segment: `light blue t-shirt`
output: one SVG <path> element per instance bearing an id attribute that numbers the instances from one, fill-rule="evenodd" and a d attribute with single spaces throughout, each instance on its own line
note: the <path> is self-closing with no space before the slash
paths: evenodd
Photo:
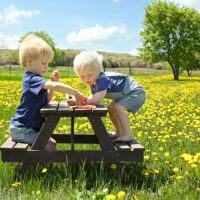
<path id="1" fill-rule="evenodd" d="M 47 105 L 48 101 L 48 94 L 47 90 L 42 89 L 42 88 L 47 81 L 47 80 L 42 77 L 38 74 L 30 72 L 26 72 L 23 77 L 22 88 L 22 94 L 20 104 L 16 110 L 16 114 L 11 118 L 11 123 L 16 127 L 22 127 L 33 128 L 34 130 L 39 131 L 41 127 L 45 120 L 41 115 L 40 113 L 40 109 L 46 105 Z"/>

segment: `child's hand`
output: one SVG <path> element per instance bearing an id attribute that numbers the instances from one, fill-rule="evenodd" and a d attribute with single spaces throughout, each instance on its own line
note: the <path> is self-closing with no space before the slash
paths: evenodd
<path id="1" fill-rule="evenodd" d="M 58 71 L 54 71 L 51 75 L 51 80 L 57 82 L 59 81 L 60 77 L 60 75 Z"/>
<path id="2" fill-rule="evenodd" d="M 80 92 L 75 95 L 76 101 L 77 101 L 79 102 L 83 105 L 87 104 L 88 98 L 81 93 Z"/>
<path id="3" fill-rule="evenodd" d="M 81 103 L 73 99 L 68 99 L 67 102 L 69 106 L 74 106 L 81 105 Z"/>

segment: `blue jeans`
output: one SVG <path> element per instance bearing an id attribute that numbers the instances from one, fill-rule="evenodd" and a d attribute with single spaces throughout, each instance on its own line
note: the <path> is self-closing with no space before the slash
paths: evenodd
<path id="1" fill-rule="evenodd" d="M 38 134 L 38 132 L 31 128 L 21 127 L 15 127 L 14 125 L 10 124 L 9 129 L 9 133 L 14 142 L 24 143 L 32 145 L 34 142 Z"/>

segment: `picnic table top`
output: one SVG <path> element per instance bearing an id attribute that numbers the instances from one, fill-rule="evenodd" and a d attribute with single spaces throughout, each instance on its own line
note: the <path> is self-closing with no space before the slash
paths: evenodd
<path id="1" fill-rule="evenodd" d="M 96 108 L 94 109 L 77 109 L 70 108 L 70 107 L 66 101 L 60 101 L 62 102 L 55 101 L 51 101 L 48 105 L 41 109 L 40 112 L 43 116 L 47 116 L 50 114 L 56 115 L 60 115 L 62 116 L 63 114 L 69 116 L 86 116 L 91 115 L 106 116 L 107 112 L 108 112 L 107 108 L 106 108 L 101 105 L 96 106 Z"/>

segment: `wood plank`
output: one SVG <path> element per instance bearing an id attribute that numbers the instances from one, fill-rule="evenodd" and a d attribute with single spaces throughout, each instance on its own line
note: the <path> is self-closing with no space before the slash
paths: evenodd
<path id="1" fill-rule="evenodd" d="M 145 151 L 145 148 L 135 140 L 134 139 L 130 142 L 129 143 L 131 150 L 132 151 Z"/>
<path id="2" fill-rule="evenodd" d="M 46 116 L 50 113 L 55 113 L 56 115 L 59 104 L 59 102 L 57 101 L 52 101 L 50 102 L 49 103 L 49 104 L 43 108 L 40 109 L 40 111 L 41 115 L 45 117 Z"/>
<path id="3" fill-rule="evenodd" d="M 73 113 L 73 109 L 70 109 L 68 104 L 67 101 L 61 101 L 59 104 L 58 110 L 58 114 L 64 113 L 67 114 L 72 114 Z"/>
<path id="4" fill-rule="evenodd" d="M 84 134 L 74 134 L 74 142 L 80 144 L 99 144 L 99 143 L 97 139 L 96 135 L 92 134 L 94 135 Z M 71 141 L 71 135 L 69 134 L 52 134 L 52 136 L 51 137 L 56 140 L 57 143 L 70 143 Z"/>
<path id="5" fill-rule="evenodd" d="M 46 120 L 38 134 L 38 135 L 34 143 L 33 144 L 31 149 L 33 150 L 40 149 L 44 149 L 44 148 L 53 132 L 56 127 L 57 124 L 60 118 L 61 117 L 57 117 L 59 116 L 53 114 L 49 114 L 49 115 Z"/>
<path id="6" fill-rule="evenodd" d="M 29 145 L 30 144 L 20 143 L 16 143 L 15 147 L 14 145 L 14 150 L 27 150 L 27 149 Z"/>
<path id="7" fill-rule="evenodd" d="M 142 151 L 137 151 L 139 152 L 133 151 L 96 151 L 92 150 L 88 151 L 60 151 L 62 150 L 56 151 L 44 151 L 31 150 L 27 151 L 3 151 L 2 154 L 2 160 L 5 162 L 21 162 L 28 163 L 49 162 L 70 162 L 74 163 L 89 162 L 93 162 L 98 163 L 102 162 L 107 163 L 117 163 L 136 162 L 141 162 L 143 161 L 143 157 L 144 155 Z"/>
<path id="8" fill-rule="evenodd" d="M 88 116 L 88 118 L 91 124 L 97 138 L 100 144 L 102 149 L 105 150 L 115 150 L 114 145 L 113 147 L 113 142 L 111 140 L 108 135 L 105 127 L 100 117 L 95 115 L 96 116 Z"/>
<path id="9" fill-rule="evenodd" d="M 117 148 L 119 151 L 130 151 L 131 150 L 130 146 L 126 143 L 114 143 L 114 144 Z"/>
<path id="10" fill-rule="evenodd" d="M 11 150 L 16 144 L 16 142 L 12 141 L 12 139 L 10 136 L 2 145 L 0 148 L 0 150 Z"/>
<path id="11" fill-rule="evenodd" d="M 93 110 L 93 114 L 101 116 L 106 116 L 107 112 L 108 112 L 107 108 L 101 107 L 99 108 L 97 108 Z"/>

